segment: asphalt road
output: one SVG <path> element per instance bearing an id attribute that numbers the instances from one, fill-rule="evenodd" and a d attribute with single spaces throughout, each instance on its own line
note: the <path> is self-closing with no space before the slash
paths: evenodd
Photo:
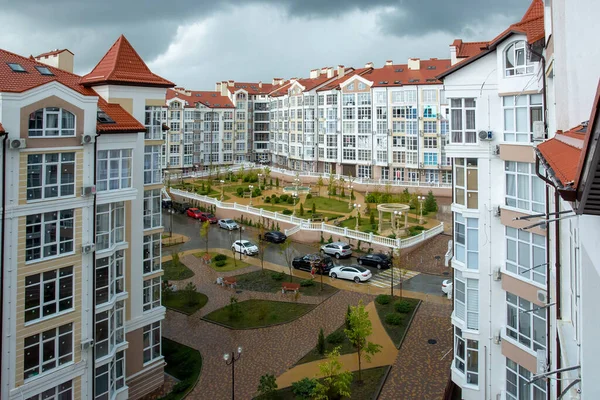
<path id="1" fill-rule="evenodd" d="M 173 223 L 173 232 L 187 236 L 191 239 L 184 244 L 163 248 L 163 256 L 173 251 L 177 252 L 194 249 L 201 249 L 206 247 L 206 242 L 200 235 L 201 223 L 183 214 L 170 214 L 163 211 L 163 224 L 165 228 L 165 233 L 169 233 L 171 219 Z M 420 274 L 404 282 L 403 289 L 434 295 L 443 295 L 441 288 L 442 281 L 448 278 L 432 275 Z M 208 247 L 229 249 L 235 240 L 241 239 L 239 231 L 229 231 L 219 228 L 217 224 L 212 224 L 209 233 Z M 286 264 L 284 256 L 279 252 L 279 245 L 268 243 L 265 255 L 265 261 L 285 266 Z M 296 256 L 319 252 L 318 244 L 312 245 L 293 242 L 292 246 Z M 252 228 L 244 227 L 241 238 L 257 243 L 258 230 Z M 339 265 L 357 264 L 355 256 L 347 259 L 334 260 L 334 264 Z M 369 268 L 374 276 L 381 271 L 376 268 Z"/>

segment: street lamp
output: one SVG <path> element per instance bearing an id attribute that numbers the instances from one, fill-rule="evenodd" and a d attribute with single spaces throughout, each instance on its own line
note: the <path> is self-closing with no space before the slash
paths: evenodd
<path id="1" fill-rule="evenodd" d="M 225 181 L 224 180 L 220 180 L 220 182 L 222 186 L 222 191 L 220 201 L 223 201 L 224 197 L 224 185 Z"/>
<path id="2" fill-rule="evenodd" d="M 225 362 L 227 366 L 231 365 L 232 367 L 232 400 L 235 399 L 235 362 L 239 360 L 241 356 L 242 351 L 242 347 L 240 345 L 237 349 L 237 355 L 236 353 L 232 351 L 231 353 L 225 353 L 223 357 Z"/>
<path id="3" fill-rule="evenodd" d="M 355 230 L 358 231 L 359 220 L 360 216 L 360 211 L 361 205 L 356 203 L 353 205 L 356 210 L 357 210 L 356 222 L 355 226 Z"/>
<path id="4" fill-rule="evenodd" d="M 293 216 L 297 215 L 295 214 L 296 210 L 296 201 L 298 198 L 298 193 L 296 192 L 292 194 L 293 201 L 294 207 L 293 212 Z"/>
<path id="5" fill-rule="evenodd" d="M 258 175 L 258 181 L 260 187 L 260 180 L 263 176 L 262 172 L 261 174 L 260 172 Z M 263 181 L 263 185 L 267 186 L 266 185 L 266 176 Z"/>
<path id="6" fill-rule="evenodd" d="M 423 207 L 423 203 L 425 199 L 425 196 L 418 196 L 418 200 L 420 207 L 420 215 L 419 224 L 423 224 L 423 217 L 422 213 Z"/>
<path id="7" fill-rule="evenodd" d="M 249 204 L 251 207 L 252 203 L 252 196 L 254 187 L 253 185 L 249 185 L 250 193 L 250 202 Z"/>
<path id="8" fill-rule="evenodd" d="M 394 219 L 395 225 L 394 230 L 398 231 L 398 226 L 399 224 L 397 219 L 402 217 L 402 213 L 403 212 L 395 210 L 397 211 L 394 211 Z M 399 233 L 400 232 L 396 232 L 398 236 L 400 236 Z"/>

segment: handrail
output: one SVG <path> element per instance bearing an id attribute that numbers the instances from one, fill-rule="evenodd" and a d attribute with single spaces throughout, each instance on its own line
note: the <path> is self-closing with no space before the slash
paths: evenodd
<path id="1" fill-rule="evenodd" d="M 309 220 L 265 210 L 246 205 L 242 205 L 235 203 L 229 203 L 220 201 L 214 198 L 182 190 L 170 188 L 171 195 L 174 195 L 214 205 L 218 208 L 235 210 L 262 217 L 270 218 L 279 222 L 284 222 L 297 225 L 287 231 L 293 234 L 300 230 L 320 231 L 334 235 L 339 235 L 352 239 L 359 240 L 374 244 L 382 245 L 387 247 L 403 249 L 414 245 L 444 232 L 444 227 L 443 222 L 437 226 L 421 233 L 415 236 L 403 239 L 395 239 L 345 228 L 338 227 L 324 223 L 314 223 Z"/>

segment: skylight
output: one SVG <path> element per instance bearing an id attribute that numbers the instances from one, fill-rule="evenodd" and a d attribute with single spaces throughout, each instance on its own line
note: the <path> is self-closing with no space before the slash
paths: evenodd
<path id="1" fill-rule="evenodd" d="M 13 72 L 27 72 L 23 66 L 17 63 L 7 63 Z"/>
<path id="2" fill-rule="evenodd" d="M 97 121 L 102 124 L 109 124 L 114 123 L 116 122 L 103 111 L 104 110 L 98 109 L 97 112 Z"/>
<path id="3" fill-rule="evenodd" d="M 436 69 L 436 66 L 435 65 L 431 65 L 427 67 L 427 69 L 432 70 Z"/>
<path id="4" fill-rule="evenodd" d="M 51 76 L 55 76 L 54 75 L 47 67 L 43 66 L 35 66 L 35 67 L 41 75 Z"/>
<path id="5" fill-rule="evenodd" d="M 403 72 L 403 68 L 399 68 L 394 71 L 396 72 Z"/>

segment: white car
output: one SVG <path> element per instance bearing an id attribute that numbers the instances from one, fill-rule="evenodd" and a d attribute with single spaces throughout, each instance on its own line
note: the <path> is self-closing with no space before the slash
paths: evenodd
<path id="1" fill-rule="evenodd" d="M 444 280 L 442 283 L 442 293 L 443 291 L 446 295 L 447 294 L 450 292 L 452 292 L 453 286 L 453 284 L 451 280 Z"/>
<path id="2" fill-rule="evenodd" d="M 222 228 L 229 230 L 234 230 L 239 229 L 239 226 L 234 220 L 230 219 L 220 219 L 218 222 L 219 227 Z"/>
<path id="3" fill-rule="evenodd" d="M 335 279 L 338 278 L 352 280 L 357 283 L 368 281 L 372 276 L 372 274 L 370 270 L 364 267 L 357 265 L 352 265 L 350 266 L 340 266 L 332 268 L 329 273 L 330 277 Z"/>
<path id="4" fill-rule="evenodd" d="M 232 250 L 245 255 L 255 255 L 259 253 L 259 250 L 257 246 L 251 242 L 247 240 L 236 240 L 232 245 Z"/>

